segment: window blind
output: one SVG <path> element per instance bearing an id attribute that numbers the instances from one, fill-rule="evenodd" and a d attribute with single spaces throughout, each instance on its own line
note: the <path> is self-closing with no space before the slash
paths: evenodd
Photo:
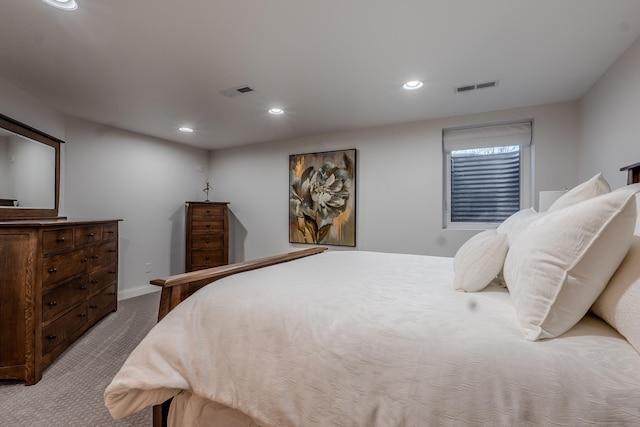
<path id="1" fill-rule="evenodd" d="M 451 223 L 499 223 L 520 209 L 521 195 L 521 179 L 522 165 L 521 148 L 531 145 L 531 121 L 509 124 L 471 128 L 446 130 L 443 133 L 443 149 L 450 159 L 450 172 L 449 217 Z"/>

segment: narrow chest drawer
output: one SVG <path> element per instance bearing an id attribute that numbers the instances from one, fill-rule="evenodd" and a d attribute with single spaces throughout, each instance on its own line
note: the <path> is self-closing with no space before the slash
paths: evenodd
<path id="1" fill-rule="evenodd" d="M 115 266 L 107 266 L 98 270 L 97 270 L 90 273 L 89 278 L 90 294 L 93 294 L 108 285 L 116 282 L 117 278 L 117 271 L 115 270 Z"/>
<path id="2" fill-rule="evenodd" d="M 43 252 L 46 253 L 69 248 L 73 247 L 73 228 L 68 228 L 64 229 L 43 231 Z"/>
<path id="3" fill-rule="evenodd" d="M 213 249 L 224 249 L 224 234 L 212 234 L 210 235 L 194 235 L 191 241 L 191 245 L 193 249 L 206 249 L 204 250 Z"/>
<path id="4" fill-rule="evenodd" d="M 88 258 L 85 250 L 77 250 L 72 252 L 53 256 L 43 260 L 43 286 L 46 287 L 49 285 L 81 273 L 87 269 Z"/>
<path id="5" fill-rule="evenodd" d="M 191 226 L 194 233 L 213 232 L 224 232 L 224 221 L 221 219 L 217 219 L 213 218 L 208 220 L 196 220 L 195 217 L 192 221 Z"/>
<path id="6" fill-rule="evenodd" d="M 196 250 L 192 251 L 191 256 L 193 266 L 198 265 L 203 266 L 204 268 L 220 266 L 225 264 L 224 259 L 224 252 L 221 248 L 217 250 Z"/>
<path id="7" fill-rule="evenodd" d="M 204 219 L 217 217 L 222 218 L 224 214 L 225 210 L 225 206 L 218 206 L 214 205 L 212 206 L 194 206 L 192 209 L 192 216 L 195 218 L 200 218 Z"/>
<path id="8" fill-rule="evenodd" d="M 117 300 L 116 285 L 113 284 L 90 299 L 88 305 L 88 320 L 92 322 L 102 317 L 108 313 L 117 309 Z"/>
<path id="9" fill-rule="evenodd" d="M 78 227 L 74 229 L 74 241 L 76 246 L 83 245 L 94 242 L 102 240 L 102 226 L 101 225 L 97 226 L 83 227 Z"/>
<path id="10" fill-rule="evenodd" d="M 88 295 L 88 278 L 86 274 L 59 286 L 44 294 L 42 301 L 42 318 L 43 322 L 47 322 L 77 303 L 84 300 Z"/>
<path id="11" fill-rule="evenodd" d="M 83 303 L 51 324 L 43 328 L 42 343 L 42 353 L 47 354 L 57 346 L 63 343 L 77 331 L 87 324 L 87 308 L 86 303 Z"/>

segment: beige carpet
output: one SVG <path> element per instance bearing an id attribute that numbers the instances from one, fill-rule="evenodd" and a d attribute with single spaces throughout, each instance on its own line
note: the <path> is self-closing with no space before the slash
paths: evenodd
<path id="1" fill-rule="evenodd" d="M 120 301 L 117 312 L 111 313 L 86 333 L 68 349 L 48 368 L 44 372 L 42 380 L 34 386 L 25 386 L 23 382 L 0 380 L 0 426 L 23 427 L 91 427 L 114 426 L 152 426 L 151 408 L 120 421 L 114 421 L 103 403 L 103 392 L 129 354 L 155 324 L 160 292 L 150 294 Z"/>

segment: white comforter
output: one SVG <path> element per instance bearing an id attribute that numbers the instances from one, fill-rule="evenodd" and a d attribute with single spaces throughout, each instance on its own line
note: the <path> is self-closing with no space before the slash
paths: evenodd
<path id="1" fill-rule="evenodd" d="M 175 406 L 190 411 L 188 426 L 196 423 L 197 413 L 210 414 L 222 408 L 234 408 L 221 415 L 218 424 L 207 418 L 204 425 L 228 425 L 229 416 L 243 425 L 280 426 L 346 426 L 591 425 L 640 425 L 640 355 L 617 333 L 597 318 L 588 316 L 561 338 L 536 342 L 525 341 L 506 289 L 492 286 L 475 295 L 457 292 L 452 289 L 452 260 L 448 258 L 366 252 L 329 252 L 223 279 L 191 296 L 157 325 L 131 355 L 105 392 L 105 401 L 114 418 L 121 418 L 150 405 L 157 404 L 179 393 Z M 218 402 L 203 410 L 202 402 Z"/>

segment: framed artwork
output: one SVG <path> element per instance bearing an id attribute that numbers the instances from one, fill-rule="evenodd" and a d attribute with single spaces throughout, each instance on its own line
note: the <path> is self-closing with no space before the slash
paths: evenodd
<path id="1" fill-rule="evenodd" d="M 292 155 L 289 158 L 289 242 L 347 246 L 355 247 L 356 213 L 356 149 Z"/>

